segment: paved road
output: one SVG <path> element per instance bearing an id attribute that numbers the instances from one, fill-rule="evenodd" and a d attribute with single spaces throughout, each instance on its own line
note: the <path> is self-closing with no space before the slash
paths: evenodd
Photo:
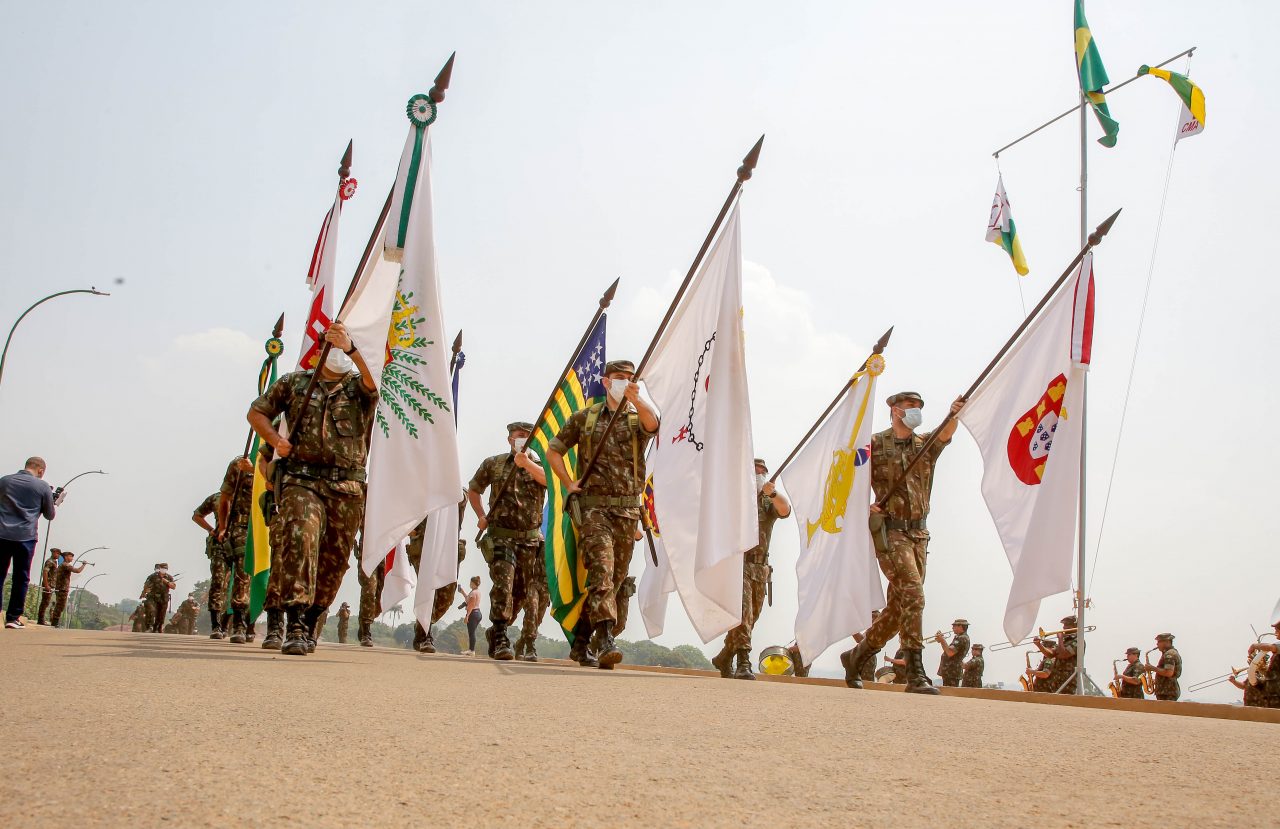
<path id="1" fill-rule="evenodd" d="M 0 826 L 297 826 L 778 826 L 991 827 L 1268 825 L 1276 812 L 1271 772 L 1280 765 L 1280 725 L 899 694 L 622 671 L 611 672 L 331 645 L 306 658 L 284 658 L 256 648 L 183 636 L 30 629 L 0 632 L 0 661 L 6 702 L 0 736 L 10 758 L 0 781 Z"/>

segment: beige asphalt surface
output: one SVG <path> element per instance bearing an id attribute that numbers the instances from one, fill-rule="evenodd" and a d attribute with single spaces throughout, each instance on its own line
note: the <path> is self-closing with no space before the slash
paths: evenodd
<path id="1" fill-rule="evenodd" d="M 1280 725 L 892 693 L 521 663 L 322 644 L 317 653 L 302 659 L 188 636 L 28 629 L 0 632 L 5 704 L 0 730 L 8 765 L 0 779 L 0 826 L 7 827 L 671 826 L 1142 827 L 1275 825 L 1274 769 L 1280 766 Z"/>

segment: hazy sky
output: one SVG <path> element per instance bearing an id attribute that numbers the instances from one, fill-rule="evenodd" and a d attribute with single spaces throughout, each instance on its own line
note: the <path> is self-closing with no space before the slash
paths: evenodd
<path id="1" fill-rule="evenodd" d="M 15 336 L 0 391 L 0 469 L 15 470 L 30 453 L 45 455 L 54 485 L 88 468 L 109 472 L 76 481 L 53 527 L 52 543 L 77 550 L 100 545 L 92 589 L 110 600 L 135 595 L 154 561 L 169 560 L 184 592 L 208 573 L 201 534 L 188 518 L 242 445 L 262 344 L 280 311 L 286 312 L 286 356 L 294 359 L 308 297 L 303 277 L 345 143 L 353 138 L 359 192 L 344 211 L 338 273 L 344 288 L 395 171 L 406 128 L 404 105 L 457 49 L 453 82 L 433 132 L 437 231 L 447 327 L 466 331 L 461 432 L 463 474 L 503 446 L 505 422 L 533 418 L 607 284 L 622 277 L 610 328 L 611 356 L 638 358 L 755 138 L 768 134 L 758 169 L 744 196 L 745 316 L 757 452 L 777 463 L 889 324 L 896 326 L 881 387 L 919 389 L 932 426 L 1021 319 L 1018 285 L 1006 255 L 982 238 L 997 174 L 991 151 L 1075 103 L 1070 2 L 985 4 L 721 3 L 221 3 L 5 3 L 0 69 L 5 196 L 0 212 L 0 318 L 7 325 L 31 302 L 53 291 L 97 284 L 114 296 L 60 298 L 31 314 Z M 1151 649 L 1155 632 L 1176 632 L 1189 683 L 1242 663 L 1251 623 L 1262 629 L 1279 591 L 1272 512 L 1274 447 L 1251 437 L 1279 400 L 1268 366 L 1276 345 L 1271 312 L 1280 296 L 1264 246 L 1273 225 L 1279 109 L 1269 40 L 1280 22 L 1272 3 L 1092 2 L 1088 17 L 1113 81 L 1196 45 L 1191 73 L 1208 95 L 1207 131 L 1181 144 L 1176 159 L 1127 423 L 1117 460 L 1118 427 L 1179 101 L 1163 82 L 1144 78 L 1110 97 L 1121 138 L 1113 151 L 1090 142 L 1090 224 L 1121 206 L 1126 211 L 1097 256 L 1098 323 L 1090 388 L 1088 546 L 1093 557 L 1113 460 L 1115 477 L 1092 598 L 1089 669 L 1102 683 L 1128 644 Z M 997 642 L 1011 574 L 979 491 L 981 464 L 963 429 L 942 458 L 934 493 L 926 631 L 968 616 L 975 642 Z M 1003 155 L 1000 163 L 1032 272 L 1021 283 L 1030 306 L 1078 247 L 1078 121 L 1070 117 Z M 774 533 L 775 601 L 757 627 L 755 647 L 790 642 L 795 609 L 795 522 L 785 520 Z M 987 658 L 987 680 L 1016 681 L 1021 650 Z M 664 644 L 696 640 L 674 601 Z M 1045 601 L 1039 623 L 1052 628 L 1071 605 L 1068 594 Z M 463 577 L 484 569 L 472 548 Z M 353 574 L 340 597 L 355 601 Z"/>

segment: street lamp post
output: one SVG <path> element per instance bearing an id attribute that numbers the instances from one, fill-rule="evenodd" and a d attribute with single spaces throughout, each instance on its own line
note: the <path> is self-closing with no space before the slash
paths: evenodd
<path id="1" fill-rule="evenodd" d="M 45 537 L 42 554 L 41 569 L 37 572 L 42 572 L 45 561 L 46 563 L 51 531 L 52 518 L 46 521 L 46 528 Z M 90 474 L 108 474 L 101 470 L 90 470 L 78 474 L 69 480 L 61 488 L 64 493 L 71 483 L 80 477 Z"/>
<path id="2" fill-rule="evenodd" d="M 109 296 L 109 292 L 99 292 L 92 285 L 90 289 L 76 289 L 58 292 L 45 297 L 28 307 L 12 326 L 5 343 L 4 349 L 0 354 L 0 380 L 2 380 L 5 360 L 9 346 L 16 328 L 29 313 L 41 304 L 57 297 L 71 294 L 86 293 L 101 296 Z"/>
<path id="3" fill-rule="evenodd" d="M 83 551 L 76 557 L 75 561 L 78 561 L 91 552 L 99 550 L 108 550 L 110 547 L 102 546 L 96 546 Z M 93 562 L 88 562 L 89 566 L 93 566 Z"/>
<path id="4" fill-rule="evenodd" d="M 99 573 L 90 577 L 84 584 L 77 587 L 77 592 L 71 613 L 67 615 L 64 627 L 69 628 L 71 619 L 78 613 L 79 606 L 81 598 L 87 587 L 93 580 L 99 577 L 110 574 L 104 573 Z"/>

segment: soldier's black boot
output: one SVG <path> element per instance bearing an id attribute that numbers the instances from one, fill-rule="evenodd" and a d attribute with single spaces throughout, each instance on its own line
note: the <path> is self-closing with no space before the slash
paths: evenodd
<path id="1" fill-rule="evenodd" d="M 751 680 L 755 680 L 756 677 L 751 668 L 750 653 L 750 649 L 741 649 L 736 652 L 735 657 L 735 665 L 732 678 L 736 679 Z"/>
<path id="2" fill-rule="evenodd" d="M 797 647 L 793 646 L 787 650 L 792 661 L 794 676 L 802 678 L 808 677 L 810 671 L 803 663 L 801 655 Z"/>
<path id="3" fill-rule="evenodd" d="M 506 623 L 494 623 L 492 628 L 491 649 L 492 658 L 501 661 L 509 661 L 513 659 L 514 655 L 506 631 Z"/>
<path id="4" fill-rule="evenodd" d="M 929 695 L 940 695 L 940 691 L 932 685 L 930 679 L 925 673 L 922 657 L 922 649 L 904 650 L 904 656 L 907 662 L 908 675 L 905 689 L 906 693 L 913 693 Z"/>
<path id="5" fill-rule="evenodd" d="M 318 622 L 324 611 L 323 607 L 312 605 L 304 612 L 303 619 L 306 632 L 307 646 L 307 653 L 315 653 L 318 639 Z"/>
<path id="6" fill-rule="evenodd" d="M 232 627 L 231 634 L 228 641 L 233 644 L 245 644 L 246 640 L 245 634 L 244 617 L 244 611 L 238 610 L 233 610 L 232 619 Z"/>
<path id="7" fill-rule="evenodd" d="M 602 621 L 596 625 L 595 630 L 589 645 L 589 650 L 594 652 L 599 668 L 609 670 L 622 661 L 623 656 L 616 646 L 611 630 L 613 622 L 609 621 Z"/>
<path id="8" fill-rule="evenodd" d="M 371 631 L 371 621 L 360 621 L 358 628 L 358 638 L 360 646 L 367 647 L 373 647 Z"/>
<path id="9" fill-rule="evenodd" d="M 725 645 L 716 656 L 711 659 L 712 664 L 719 672 L 721 678 L 730 678 L 733 672 L 732 652 Z"/>
<path id="10" fill-rule="evenodd" d="M 526 641 L 523 632 L 513 644 L 514 658 L 519 661 L 523 661 Z"/>
<path id="11" fill-rule="evenodd" d="M 492 625 L 485 630 L 485 637 L 487 645 L 487 658 L 494 659 L 494 626 Z"/>
<path id="12" fill-rule="evenodd" d="M 853 649 L 840 654 L 841 663 L 845 669 L 845 680 L 847 687 L 855 689 L 863 689 L 861 677 L 862 667 L 866 661 L 872 659 L 880 653 L 880 649 L 871 647 L 866 638 Z"/>
<path id="13" fill-rule="evenodd" d="M 530 662 L 538 662 L 538 657 L 536 649 L 536 639 L 534 640 L 527 640 L 526 643 L 524 655 L 524 660 Z"/>
<path id="14" fill-rule="evenodd" d="M 267 631 L 261 648 L 271 650 L 280 650 L 283 643 L 283 611 L 279 609 L 268 609 L 267 614 Z"/>
<path id="15" fill-rule="evenodd" d="M 209 613 L 210 615 L 212 631 L 209 638 L 219 640 L 224 638 L 224 633 L 221 622 L 221 616 L 218 611 L 210 610 Z"/>
<path id="16" fill-rule="evenodd" d="M 302 609 L 296 605 L 292 605 L 286 608 L 286 626 L 285 637 L 281 649 L 283 655 L 305 656 L 308 652 L 307 647 L 307 627 L 302 618 Z"/>
<path id="17" fill-rule="evenodd" d="M 246 643 L 254 643 L 256 636 L 256 623 L 253 623 L 248 620 L 247 612 L 246 611 L 245 624 L 245 631 Z"/>
<path id="18" fill-rule="evenodd" d="M 436 652 L 432 632 L 429 628 L 425 630 L 420 623 L 415 626 L 415 630 L 421 632 L 421 636 L 420 641 L 416 642 L 415 646 L 418 652 L 432 654 Z"/>

